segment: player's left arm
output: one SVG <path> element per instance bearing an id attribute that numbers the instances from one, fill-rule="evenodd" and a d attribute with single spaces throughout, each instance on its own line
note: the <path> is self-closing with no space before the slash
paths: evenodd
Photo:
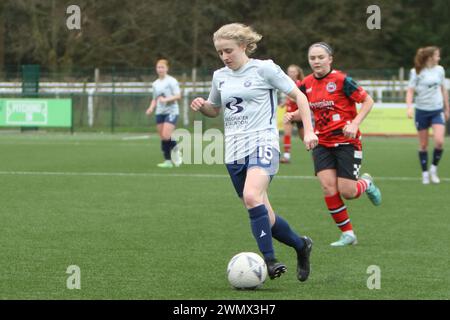
<path id="1" fill-rule="evenodd" d="M 178 100 L 182 99 L 181 98 L 181 94 L 177 94 L 169 97 L 160 97 L 159 100 L 160 101 L 164 103 L 168 103 Z"/>
<path id="2" fill-rule="evenodd" d="M 445 69 L 441 66 L 439 66 L 441 84 L 440 88 L 442 93 L 444 110 L 445 121 L 449 120 L 450 113 L 449 98 L 448 89 L 446 84 Z"/>
<path id="3" fill-rule="evenodd" d="M 343 132 L 345 136 L 352 138 L 356 138 L 359 127 L 363 121 L 370 112 L 373 106 L 374 102 L 370 95 L 367 94 L 366 98 L 362 101 L 362 105 L 360 110 L 357 116 L 353 119 L 351 123 L 346 125 L 343 129 Z"/>
<path id="4" fill-rule="evenodd" d="M 299 110 L 297 109 L 296 111 L 292 112 L 286 112 L 283 118 L 283 122 L 286 123 L 291 123 L 292 121 L 301 122 L 302 120 L 302 118 Z M 297 88 L 299 88 L 300 92 L 304 94 L 307 99 L 306 93 L 306 89 L 304 85 L 301 85 Z M 287 98 L 289 97 L 287 94 Z"/>
<path id="5" fill-rule="evenodd" d="M 291 113 L 293 117 L 292 120 L 295 121 L 303 121 L 303 119 L 309 119 L 310 121 L 304 121 L 304 126 L 306 130 L 313 130 L 311 119 L 311 114 L 310 110 L 309 103 L 306 96 L 297 87 L 293 87 L 295 88 L 286 96 L 290 97 L 294 102 L 295 100 L 298 107 L 296 111 Z"/>
<path id="6" fill-rule="evenodd" d="M 441 87 L 443 99 L 444 106 L 444 110 L 445 120 L 448 121 L 449 119 L 450 113 L 449 96 L 448 91 L 444 83 Z"/>
<path id="7" fill-rule="evenodd" d="M 260 71 L 262 76 L 270 85 L 286 94 L 298 104 L 298 111 L 303 121 L 304 129 L 304 137 L 303 141 L 308 151 L 309 150 L 317 146 L 318 142 L 318 138 L 315 134 L 313 129 L 309 105 L 307 98 L 300 90 L 291 78 L 283 72 L 279 66 L 270 61 L 271 62 L 265 62 L 261 67 Z M 288 115 L 293 113 L 287 113 Z"/>
<path id="8" fill-rule="evenodd" d="M 373 106 L 374 102 L 371 96 L 361 87 L 356 84 L 350 77 L 346 77 L 344 81 L 344 92 L 347 97 L 356 102 L 362 104 L 360 111 L 357 116 L 353 119 L 351 123 L 347 124 L 343 129 L 343 134 L 348 137 L 352 138 L 356 138 L 359 128 L 359 127 L 363 121 L 370 112 Z"/>
<path id="9" fill-rule="evenodd" d="M 290 113 L 296 121 L 298 119 L 303 122 L 304 130 L 304 142 L 308 150 L 313 149 L 318 143 L 318 139 L 314 132 L 311 117 L 311 113 L 308 100 L 306 96 L 298 87 L 294 87 L 294 88 L 288 95 L 292 100 L 296 101 L 298 108 L 294 113 Z"/>

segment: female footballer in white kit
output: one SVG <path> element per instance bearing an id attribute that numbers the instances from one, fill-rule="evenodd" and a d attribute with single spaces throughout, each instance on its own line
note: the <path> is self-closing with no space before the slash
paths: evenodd
<path id="1" fill-rule="evenodd" d="M 279 66 L 269 60 L 250 59 L 249 54 L 253 53 L 262 37 L 250 27 L 239 23 L 232 23 L 222 27 L 213 34 L 214 47 L 226 66 L 214 72 L 211 91 L 207 100 L 200 97 L 194 99 L 191 104 L 191 108 L 209 117 L 217 117 L 223 107 L 224 113 L 225 147 L 225 162 L 235 189 L 248 211 L 253 235 L 266 262 L 270 279 L 276 278 L 286 271 L 287 267 L 276 259 L 272 242 L 272 237 L 296 250 L 297 256 L 297 278 L 302 282 L 308 278 L 310 271 L 309 258 L 312 246 L 312 240 L 305 236 L 301 237 L 294 232 L 286 221 L 274 212 L 268 198 L 267 190 L 271 180 L 278 170 L 280 150 L 279 143 L 279 134 L 276 121 L 277 90 L 280 90 L 297 102 L 304 124 L 305 131 L 304 140 L 307 149 L 312 149 L 317 145 L 318 139 L 313 130 L 308 102 L 305 96 Z"/>
<path id="2" fill-rule="evenodd" d="M 437 171 L 438 165 L 443 153 L 445 137 L 445 124 L 448 120 L 450 115 L 450 107 L 448 91 L 445 81 L 445 71 L 443 67 L 439 65 L 440 57 L 440 48 L 433 46 L 418 49 L 415 58 L 415 66 L 411 71 L 406 98 L 407 110 L 407 114 L 409 118 L 415 118 L 415 123 L 419 139 L 419 157 L 422 170 L 422 184 L 430 184 L 430 177 L 432 183 L 440 183 Z M 433 132 L 434 148 L 432 162 L 428 172 L 428 138 L 430 126 Z M 415 101 L 415 115 L 413 108 L 413 101 Z"/>
<path id="3" fill-rule="evenodd" d="M 181 99 L 180 87 L 178 81 L 173 77 L 168 74 L 169 68 L 169 63 L 167 59 L 159 59 L 156 64 L 156 71 L 159 78 L 152 83 L 153 94 L 153 98 L 146 112 L 149 117 L 156 108 L 156 118 L 157 128 L 161 141 L 161 148 L 165 161 L 159 164 L 158 167 L 163 168 L 172 168 L 174 164 L 177 168 L 182 162 L 180 151 L 178 150 L 176 141 L 172 140 L 172 134 L 176 127 L 179 113 L 179 107 L 177 101 Z"/>

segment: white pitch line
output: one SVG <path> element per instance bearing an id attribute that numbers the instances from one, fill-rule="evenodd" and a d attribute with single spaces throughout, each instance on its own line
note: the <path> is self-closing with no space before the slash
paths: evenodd
<path id="1" fill-rule="evenodd" d="M 145 135 L 143 136 L 138 136 L 128 137 L 124 137 L 121 139 L 125 141 L 132 140 L 145 140 L 150 138 L 150 136 L 149 135 Z"/>
<path id="2" fill-rule="evenodd" d="M 193 174 L 185 173 L 149 173 L 115 172 L 61 172 L 39 171 L 0 171 L 0 175 L 13 175 L 56 176 L 93 176 L 116 177 L 162 177 L 166 178 L 175 177 L 198 178 L 229 178 L 229 175 L 223 174 L 205 174 L 191 173 Z M 374 177 L 378 181 L 420 181 L 422 178 L 408 177 Z M 277 175 L 275 179 L 312 180 L 317 178 L 314 176 L 294 176 Z M 441 181 L 450 182 L 450 178 L 440 178 Z"/>
<path id="3" fill-rule="evenodd" d="M 95 176 L 118 177 L 183 177 L 206 178 L 225 178 L 229 177 L 228 175 L 204 174 L 178 174 L 148 173 L 135 173 L 113 172 L 50 172 L 42 171 L 44 172 L 30 171 L 0 171 L 0 175 L 26 175 L 49 176 Z"/>

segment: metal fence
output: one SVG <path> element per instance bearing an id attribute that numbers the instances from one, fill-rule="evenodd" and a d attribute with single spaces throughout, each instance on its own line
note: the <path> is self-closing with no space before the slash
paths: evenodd
<path id="1" fill-rule="evenodd" d="M 39 90 L 35 97 L 56 98 L 72 98 L 73 114 L 73 131 L 97 131 L 120 132 L 155 131 L 155 118 L 146 116 L 145 112 L 152 98 L 152 91 L 151 84 L 156 78 L 154 68 L 125 69 L 105 68 L 103 69 L 79 69 L 75 72 L 42 70 L 40 75 Z M 207 97 L 211 83 L 212 70 L 173 70 L 172 75 L 179 80 L 182 93 L 182 98 L 180 102 L 180 120 L 178 126 L 190 128 L 195 120 L 204 120 L 203 128 L 207 129 L 212 127 L 221 128 L 222 124 L 220 119 L 204 118 L 200 113 L 193 113 L 189 111 L 190 101 L 197 96 Z M 399 102 L 404 102 L 407 83 L 404 69 L 386 69 L 384 70 L 352 70 L 348 71 L 373 97 L 376 103 Z M 21 71 L 13 68 L 6 68 L 0 75 L 0 98 L 17 98 L 23 96 Z"/>

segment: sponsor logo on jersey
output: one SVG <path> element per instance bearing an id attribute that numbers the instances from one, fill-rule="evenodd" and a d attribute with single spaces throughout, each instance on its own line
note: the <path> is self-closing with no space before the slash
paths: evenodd
<path id="1" fill-rule="evenodd" d="M 252 84 L 253 83 L 249 80 L 248 80 L 244 82 L 244 87 L 250 87 Z"/>
<path id="2" fill-rule="evenodd" d="M 330 93 L 335 92 L 337 88 L 337 86 L 335 82 L 329 82 L 326 87 L 326 90 Z"/>
<path id="3" fill-rule="evenodd" d="M 224 125 L 226 128 L 233 127 L 236 129 L 245 128 L 248 124 L 248 116 L 231 116 L 229 117 L 224 117 Z"/>
<path id="4" fill-rule="evenodd" d="M 332 109 L 333 106 L 334 108 L 334 101 L 333 101 L 321 100 L 323 101 L 314 102 L 310 102 L 310 108 L 315 109 L 323 108 L 327 108 Z"/>
<path id="5" fill-rule="evenodd" d="M 223 84 L 226 82 L 224 81 L 220 81 L 219 84 L 219 89 L 221 89 Z"/>
<path id="6" fill-rule="evenodd" d="M 236 114 L 242 112 L 244 108 L 241 106 L 240 105 L 243 101 L 243 99 L 239 97 L 231 97 L 231 102 L 230 100 L 227 104 L 226 102 L 226 108 L 230 110 L 230 111 L 234 111 L 233 114 Z"/>

